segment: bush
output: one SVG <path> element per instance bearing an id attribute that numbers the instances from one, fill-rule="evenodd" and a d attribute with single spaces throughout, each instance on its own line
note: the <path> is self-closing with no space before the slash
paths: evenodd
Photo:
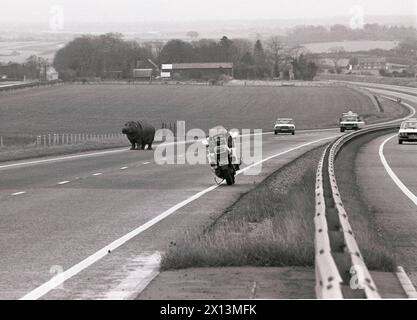
<path id="1" fill-rule="evenodd" d="M 173 73 L 172 75 L 172 79 L 175 81 L 182 81 L 183 79 L 182 75 L 178 73 Z"/>
<path id="2" fill-rule="evenodd" d="M 70 69 L 66 69 L 59 72 L 59 78 L 64 81 L 71 81 L 75 79 L 76 77 L 76 72 L 74 70 Z"/>

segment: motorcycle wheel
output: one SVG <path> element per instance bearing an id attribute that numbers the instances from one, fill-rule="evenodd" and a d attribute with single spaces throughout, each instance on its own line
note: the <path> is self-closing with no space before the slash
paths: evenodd
<path id="1" fill-rule="evenodd" d="M 230 169 L 226 169 L 228 170 L 224 170 L 224 177 L 226 181 L 227 185 L 233 185 L 235 181 L 234 182 L 235 178 L 234 180 L 234 174 L 232 174 Z"/>

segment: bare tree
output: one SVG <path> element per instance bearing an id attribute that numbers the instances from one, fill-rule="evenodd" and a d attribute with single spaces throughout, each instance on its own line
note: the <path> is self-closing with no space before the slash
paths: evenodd
<path id="1" fill-rule="evenodd" d="M 288 49 L 288 55 L 295 59 L 300 58 L 298 57 L 302 54 L 305 55 L 309 53 L 308 49 L 305 47 L 301 45 L 297 45 Z"/>
<path id="2" fill-rule="evenodd" d="M 280 72 L 280 63 L 281 63 L 283 59 L 282 54 L 284 47 L 281 41 L 280 41 L 279 37 L 275 36 L 273 36 L 268 39 L 266 43 L 267 51 L 267 55 L 269 59 L 272 63 L 273 67 L 272 73 L 274 77 L 278 77 Z"/>
<path id="3" fill-rule="evenodd" d="M 331 59 L 334 65 L 335 71 L 338 73 L 340 73 L 340 69 L 339 62 L 345 51 L 344 47 L 340 46 L 341 47 L 333 47 L 328 50 L 331 55 L 330 59 Z"/>
<path id="4" fill-rule="evenodd" d="M 199 37 L 199 33 L 195 31 L 190 31 L 186 33 L 187 37 L 189 37 L 194 40 L 198 38 Z"/>
<path id="5" fill-rule="evenodd" d="M 238 60 L 245 56 L 247 53 L 251 53 L 253 49 L 253 43 L 246 39 L 234 39 L 233 41 L 234 45 L 236 48 L 236 55 L 235 60 Z"/>

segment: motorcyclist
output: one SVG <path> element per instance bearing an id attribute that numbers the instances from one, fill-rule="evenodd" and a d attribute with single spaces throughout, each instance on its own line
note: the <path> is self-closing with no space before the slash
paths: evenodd
<path id="1" fill-rule="evenodd" d="M 236 135 L 229 132 L 223 127 L 219 126 L 214 128 L 210 130 L 206 145 L 208 149 L 208 159 L 211 166 L 216 176 L 221 177 L 224 173 L 224 168 L 228 167 L 231 172 L 233 182 L 236 171 L 240 170 L 240 160 L 237 156 L 235 139 Z"/>

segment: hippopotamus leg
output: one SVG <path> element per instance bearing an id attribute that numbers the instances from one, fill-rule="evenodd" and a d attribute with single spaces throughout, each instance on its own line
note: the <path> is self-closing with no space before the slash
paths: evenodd
<path id="1" fill-rule="evenodd" d="M 141 150 L 144 150 L 146 145 L 145 141 L 144 143 L 143 141 L 141 144 Z"/>
<path id="2" fill-rule="evenodd" d="M 149 143 L 148 146 L 147 150 L 152 150 L 152 143 Z"/>
<path id="3" fill-rule="evenodd" d="M 129 139 L 130 143 L 131 143 L 131 147 L 130 150 L 134 150 L 135 148 L 135 141 Z"/>

